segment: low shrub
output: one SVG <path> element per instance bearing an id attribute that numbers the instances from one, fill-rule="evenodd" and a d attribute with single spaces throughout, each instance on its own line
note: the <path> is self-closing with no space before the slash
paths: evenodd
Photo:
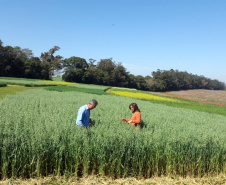
<path id="1" fill-rule="evenodd" d="M 6 83 L 2 82 L 0 82 L 0 87 L 6 87 L 8 85 Z"/>

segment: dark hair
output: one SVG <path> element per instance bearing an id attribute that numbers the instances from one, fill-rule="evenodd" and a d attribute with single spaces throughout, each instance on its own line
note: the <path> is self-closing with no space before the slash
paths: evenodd
<path id="1" fill-rule="evenodd" d="M 97 100 L 93 99 L 89 102 L 89 104 L 94 105 L 96 105 L 97 107 L 98 103 Z"/>
<path id="2" fill-rule="evenodd" d="M 134 109 L 133 113 L 137 111 L 140 112 L 140 111 L 137 104 L 135 103 L 131 103 L 129 106 L 130 111 L 131 109 L 131 105 Z"/>

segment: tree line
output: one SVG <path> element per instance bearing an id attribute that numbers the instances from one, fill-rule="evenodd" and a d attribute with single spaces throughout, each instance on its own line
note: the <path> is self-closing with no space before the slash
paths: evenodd
<path id="1" fill-rule="evenodd" d="M 55 70 L 63 68 L 62 67 L 62 57 L 58 55 L 54 56 L 55 52 L 60 49 L 57 45 L 52 48 L 47 52 L 43 52 L 40 57 L 34 57 L 32 51 L 32 50 L 27 49 L 23 49 L 18 46 L 14 47 L 10 46 L 3 46 L 3 43 L 0 39 L 0 76 L 11 77 L 21 77 L 37 79 L 51 79 Z"/>
<path id="2" fill-rule="evenodd" d="M 87 61 L 83 58 L 73 56 L 65 59 L 59 55 L 55 55 L 55 52 L 59 50 L 61 47 L 55 46 L 48 51 L 41 53 L 40 57 L 34 57 L 32 51 L 28 49 L 23 49 L 17 46 L 16 47 L 8 46 L 3 46 L 3 43 L 0 39 L 0 76 L 11 77 L 20 77 L 51 80 L 56 71 L 62 70 L 62 80 L 69 82 L 74 82 L 91 84 L 106 85 L 110 86 L 134 88 L 139 90 L 160 91 L 182 90 L 193 89 L 200 89 L 223 90 L 225 89 L 225 84 L 217 80 L 213 80 L 209 78 L 192 74 L 187 72 L 183 72 L 176 70 L 161 70 L 153 71 L 150 76 L 148 75 L 144 77 L 141 75 L 137 75 L 130 74 L 122 64 L 114 62 L 112 58 L 106 59 L 101 59 L 98 63 L 95 59 L 90 59 Z"/>

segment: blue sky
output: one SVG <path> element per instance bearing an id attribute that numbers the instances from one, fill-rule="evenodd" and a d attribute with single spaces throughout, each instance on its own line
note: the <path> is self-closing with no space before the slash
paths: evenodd
<path id="1" fill-rule="evenodd" d="M 201 75 L 213 79 L 217 79 L 226 83 L 226 10 L 226 0 L 0 0 L 0 37 L 4 45 L 19 46 L 22 48 L 28 48 L 33 51 L 34 56 L 39 57 L 41 53 L 47 51 L 54 46 L 58 46 L 61 48 L 56 54 L 68 58 L 72 56 L 77 56 L 87 59 L 92 58 L 98 61 L 101 59 L 112 58 L 116 63 L 121 62 L 126 69 L 132 74 L 145 76 L 158 69 L 165 70 L 176 69 L 194 74 Z"/>

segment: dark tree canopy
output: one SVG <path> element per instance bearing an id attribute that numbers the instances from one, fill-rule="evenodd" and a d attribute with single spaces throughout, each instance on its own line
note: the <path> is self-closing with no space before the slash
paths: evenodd
<path id="1" fill-rule="evenodd" d="M 34 57 L 32 51 L 27 48 L 22 49 L 18 46 L 14 47 L 10 46 L 3 46 L 3 43 L 0 39 L 0 76 L 35 78 L 40 79 L 51 79 L 55 71 L 63 69 L 63 80 L 70 82 L 74 82 L 83 83 L 104 85 L 122 87 L 126 87 L 152 91 L 170 91 L 177 90 L 198 89 L 225 90 L 225 84 L 217 80 L 213 80 L 205 77 L 192 74 L 171 69 L 172 70 L 161 70 L 153 71 L 151 76 L 144 77 L 140 75 L 136 76 L 127 72 L 126 68 L 120 63 L 112 62 L 112 58 L 102 59 L 98 62 L 91 57 L 88 62 L 83 58 L 73 56 L 63 60 L 63 57 L 58 55 L 54 55 L 61 47 L 55 46 L 48 51 L 41 53 L 41 57 Z"/>
<path id="2" fill-rule="evenodd" d="M 60 49 L 60 47 L 56 46 L 55 46 L 52 48 L 47 52 L 41 53 L 41 54 L 40 58 L 42 62 L 45 66 L 45 70 L 47 70 L 49 74 L 48 79 L 52 79 L 52 77 L 54 74 L 54 70 L 58 70 L 62 69 L 62 59 L 63 57 L 58 55 L 56 56 L 53 55 L 54 53 Z"/>
<path id="3" fill-rule="evenodd" d="M 97 67 L 96 65 L 97 69 L 98 69 L 102 71 L 107 72 L 109 74 L 114 70 L 116 66 L 114 62 L 113 62 L 111 58 L 109 59 L 101 59 L 99 63 L 98 61 Z"/>
<path id="4" fill-rule="evenodd" d="M 78 57 L 73 56 L 73 57 L 68 58 L 63 61 L 63 67 L 67 69 L 83 69 L 81 70 L 85 71 L 87 70 L 89 66 L 86 61 L 85 59 Z"/>
<path id="5" fill-rule="evenodd" d="M 217 90 L 221 90 L 225 89 L 225 84 L 222 82 L 217 81 L 219 80 L 212 80 L 203 76 L 193 75 L 195 74 L 190 74 L 187 72 L 179 72 L 181 71 L 170 69 L 172 70 L 158 70 L 152 73 L 153 78 L 152 83 L 150 86 L 150 90 L 157 91 L 169 91 L 178 90 L 197 89 L 204 89 Z"/>
<path id="6" fill-rule="evenodd" d="M 42 53 L 40 58 L 36 57 L 33 57 L 33 55 L 32 51 L 27 48 L 23 49 L 22 49 L 18 46 L 14 47 L 10 46 L 6 46 L 4 47 L 2 42 L 0 39 L 0 76 L 13 77 L 21 77 L 34 78 L 47 79 L 51 79 L 53 74 L 54 70 L 63 68 L 62 67 L 62 57 L 60 56 L 56 56 L 52 55 L 60 48 L 58 46 L 54 46 L 53 48 L 49 50 L 49 52 Z"/>
<path id="7" fill-rule="evenodd" d="M 7 46 L 5 47 L 1 46 L 0 49 L 0 74 L 1 76 L 20 77 L 24 75 L 24 60 L 26 60 L 26 56 L 21 50 L 19 47 L 15 47 Z"/>
<path id="8" fill-rule="evenodd" d="M 85 77 L 85 73 L 87 70 L 89 66 L 84 58 L 77 57 L 74 56 L 64 60 L 63 62 L 63 66 L 65 70 L 64 70 L 65 72 L 63 76 L 63 80 L 71 82 L 83 82 Z"/>

